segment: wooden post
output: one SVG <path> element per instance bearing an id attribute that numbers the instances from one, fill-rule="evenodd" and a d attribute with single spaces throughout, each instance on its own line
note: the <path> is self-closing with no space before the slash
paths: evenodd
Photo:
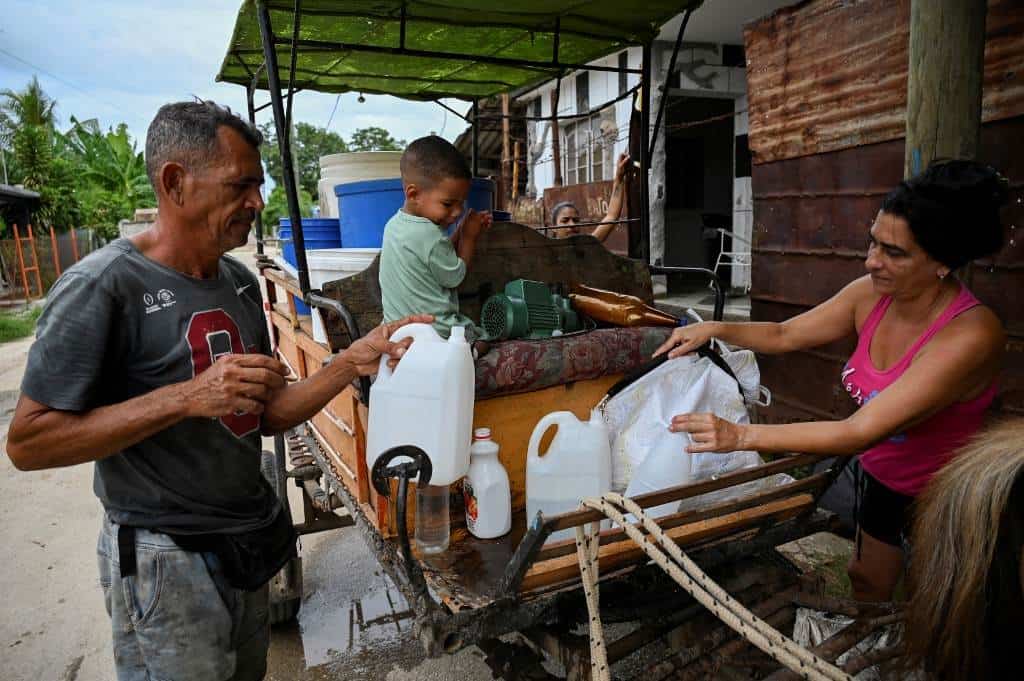
<path id="1" fill-rule="evenodd" d="M 50 228 L 51 246 L 53 259 L 54 261 L 56 277 L 59 278 L 61 275 L 61 271 L 59 255 L 58 244 L 54 229 L 51 224 Z"/>
<path id="2" fill-rule="evenodd" d="M 72 227 L 69 231 L 71 239 L 72 250 L 73 254 L 74 261 L 76 264 L 79 260 L 79 253 L 77 243 L 76 230 Z M 257 218 L 259 215 L 257 213 Z"/>
<path id="3" fill-rule="evenodd" d="M 518 196 L 519 172 L 521 145 L 520 141 L 516 141 L 514 144 L 511 197 L 512 199 L 512 209 L 514 209 Z"/>
<path id="4" fill-rule="evenodd" d="M 15 237 L 17 256 L 18 254 L 19 267 L 26 299 L 31 299 L 28 283 L 24 257 L 21 244 L 21 239 L 17 224 L 13 224 L 13 232 Z"/>
<path id="5" fill-rule="evenodd" d="M 512 189 L 510 185 L 514 173 L 509 167 L 511 159 L 510 122 L 509 118 L 510 104 L 510 96 L 507 92 L 501 95 L 502 113 L 502 147 L 501 170 L 502 200 L 502 209 L 508 211 L 511 205 Z"/>
<path id="6" fill-rule="evenodd" d="M 905 177 L 909 178 L 924 170 L 933 159 L 942 157 L 970 159 L 976 156 L 979 144 L 985 36 L 986 0 L 911 0 L 905 160 Z"/>
<path id="7" fill-rule="evenodd" d="M 560 79 L 556 82 L 556 87 L 551 94 L 551 101 L 552 117 L 551 122 L 554 171 L 554 186 L 562 186 L 563 182 L 561 163 L 560 136 L 558 117 L 558 109 L 560 85 L 561 81 Z"/>

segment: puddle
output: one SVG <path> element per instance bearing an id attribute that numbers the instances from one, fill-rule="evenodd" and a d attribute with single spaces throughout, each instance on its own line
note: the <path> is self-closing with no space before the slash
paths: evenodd
<path id="1" fill-rule="evenodd" d="M 381 578 L 376 585 L 359 598 L 349 600 L 345 603 L 328 600 L 321 592 L 313 591 L 303 603 L 298 617 L 306 666 L 310 667 L 339 662 L 350 656 L 360 656 L 371 651 L 378 652 L 392 644 L 405 645 L 411 635 L 413 613 L 400 593 L 386 578 Z"/>

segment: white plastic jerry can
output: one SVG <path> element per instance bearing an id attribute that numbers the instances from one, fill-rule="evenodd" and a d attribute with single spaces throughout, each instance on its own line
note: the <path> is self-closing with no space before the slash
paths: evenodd
<path id="1" fill-rule="evenodd" d="M 479 428 L 474 431 L 473 443 L 470 450 L 471 457 L 469 470 L 463 483 L 466 522 L 468 531 L 478 538 L 487 539 L 497 538 L 509 532 L 511 528 L 511 498 L 509 478 L 498 457 L 499 447 L 491 438 L 490 428 Z"/>
<path id="2" fill-rule="evenodd" d="M 609 491 L 611 486 L 611 455 L 607 428 L 599 411 L 594 409 L 588 422 L 582 422 L 570 411 L 553 412 L 540 420 L 532 433 L 527 452 L 527 524 L 532 525 L 539 510 L 546 517 L 576 510 L 584 498 L 601 496 Z M 551 426 L 557 426 L 558 430 L 546 453 L 542 455 L 538 450 L 542 437 Z M 550 539 L 557 541 L 576 536 L 573 528 L 554 532 Z"/>
<path id="3" fill-rule="evenodd" d="M 378 374 L 370 393 L 367 439 L 367 464 L 370 470 L 379 456 L 391 448 L 402 445 L 415 445 L 429 456 L 433 471 L 429 483 L 434 486 L 449 485 L 464 477 L 469 467 L 469 453 L 472 431 L 475 374 L 471 352 L 463 327 L 452 327 L 450 338 L 445 342 L 429 324 L 415 323 L 400 328 L 390 337 L 393 343 L 410 336 L 415 340 L 393 371 L 387 366 L 388 356 L 382 356 Z"/>

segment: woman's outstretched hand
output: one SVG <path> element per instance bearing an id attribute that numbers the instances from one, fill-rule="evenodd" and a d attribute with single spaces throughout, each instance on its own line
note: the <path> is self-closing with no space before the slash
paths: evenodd
<path id="1" fill-rule="evenodd" d="M 687 447 L 687 452 L 692 453 L 721 452 L 731 452 L 744 449 L 742 442 L 742 426 L 718 417 L 710 413 L 692 413 L 673 416 L 669 429 L 673 432 L 684 432 L 689 434 L 692 443 Z"/>
<path id="2" fill-rule="evenodd" d="M 710 341 L 714 334 L 714 323 L 701 322 L 696 324 L 680 327 L 674 330 L 670 336 L 652 355 L 656 357 L 669 350 L 669 358 L 673 359 L 693 352 Z"/>

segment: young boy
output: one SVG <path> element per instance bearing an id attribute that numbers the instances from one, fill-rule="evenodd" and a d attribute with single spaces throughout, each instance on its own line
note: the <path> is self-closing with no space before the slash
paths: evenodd
<path id="1" fill-rule="evenodd" d="M 453 145 L 441 137 L 433 135 L 415 140 L 404 151 L 400 163 L 405 200 L 403 207 L 388 221 L 384 232 L 379 274 L 385 322 L 401 319 L 412 312 L 435 315 L 434 327 L 442 337 L 447 338 L 453 325 L 466 326 L 467 338 L 474 343 L 474 355 L 486 353 L 486 344 L 479 341 L 481 332 L 468 317 L 460 314 L 456 289 L 464 279 L 480 234 L 491 225 L 491 214 L 471 211 L 450 238 L 444 233 L 460 216 L 470 189 L 471 174 L 465 159 Z"/>

